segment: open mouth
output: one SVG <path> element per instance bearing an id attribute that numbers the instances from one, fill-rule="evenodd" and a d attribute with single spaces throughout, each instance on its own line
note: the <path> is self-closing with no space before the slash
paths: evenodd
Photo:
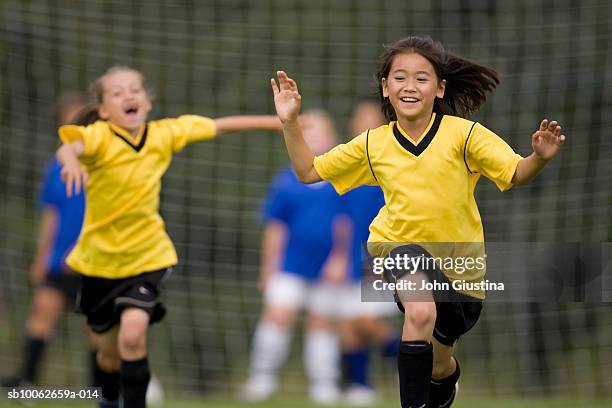
<path id="1" fill-rule="evenodd" d="M 129 116 L 135 116 L 138 112 L 138 107 L 136 106 L 129 106 L 124 108 L 124 113 Z"/>
<path id="2" fill-rule="evenodd" d="M 400 98 L 401 101 L 407 103 L 415 103 L 419 101 L 419 99 L 411 97 L 404 97 Z"/>

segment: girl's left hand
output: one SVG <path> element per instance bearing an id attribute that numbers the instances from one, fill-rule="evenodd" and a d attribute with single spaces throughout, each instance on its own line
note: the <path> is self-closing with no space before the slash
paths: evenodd
<path id="1" fill-rule="evenodd" d="M 561 135 L 561 127 L 557 121 L 549 121 L 545 118 L 541 123 L 539 128 L 532 136 L 532 147 L 535 154 L 542 160 L 548 161 L 555 157 L 566 138 L 565 135 Z"/>

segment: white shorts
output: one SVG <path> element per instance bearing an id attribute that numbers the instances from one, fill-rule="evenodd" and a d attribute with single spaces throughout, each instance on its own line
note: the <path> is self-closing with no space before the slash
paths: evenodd
<path id="1" fill-rule="evenodd" d="M 374 301 L 362 301 L 361 292 L 361 284 L 358 282 L 352 282 L 345 285 L 343 290 L 335 300 L 341 304 L 341 309 L 339 314 L 342 318 L 351 319 L 362 317 L 375 317 L 394 316 L 399 313 L 395 302 L 383 301 L 376 302 Z"/>
<path id="2" fill-rule="evenodd" d="M 298 275 L 285 272 L 279 272 L 272 275 L 269 280 L 265 294 L 265 300 L 266 304 L 283 306 L 295 310 L 305 309 L 314 314 L 330 317 L 338 316 L 337 293 L 338 288 L 323 281 L 310 281 Z"/>
<path id="3" fill-rule="evenodd" d="M 367 316 L 389 316 L 398 314 L 397 306 L 392 302 L 361 302 L 361 289 L 359 283 L 350 283 L 340 286 L 332 285 L 324 281 L 309 281 L 300 276 L 285 272 L 277 272 L 270 277 L 265 294 L 265 300 L 266 304 L 283 306 L 295 310 L 305 309 L 314 314 L 330 317 L 346 318 L 353 318 Z"/>

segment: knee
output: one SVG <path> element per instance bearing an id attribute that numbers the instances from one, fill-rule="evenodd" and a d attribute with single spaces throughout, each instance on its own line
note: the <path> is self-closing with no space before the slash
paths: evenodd
<path id="1" fill-rule="evenodd" d="M 294 310 L 280 306 L 271 305 L 267 305 L 264 311 L 263 318 L 264 322 L 272 324 L 279 328 L 286 329 L 291 329 L 294 323 L 297 314 Z"/>
<path id="2" fill-rule="evenodd" d="M 118 341 L 119 341 L 119 348 L 125 353 L 137 353 L 145 351 L 146 347 L 146 329 L 139 327 L 130 326 L 126 327 L 122 327 L 120 333 Z"/>
<path id="3" fill-rule="evenodd" d="M 118 372 L 121 365 L 121 361 L 117 353 L 109 350 L 101 350 L 97 352 L 96 360 L 99 368 L 105 372 Z"/>
<path id="4" fill-rule="evenodd" d="M 333 330 L 334 326 L 333 321 L 329 318 L 325 316 L 310 313 L 308 316 L 307 325 L 307 331 L 326 331 Z"/>
<path id="5" fill-rule="evenodd" d="M 33 298 L 32 307 L 27 323 L 29 335 L 38 338 L 48 339 L 51 335 L 56 321 L 62 309 L 62 300 L 61 295 L 53 293 L 49 290 L 37 292 Z"/>
<path id="6" fill-rule="evenodd" d="M 435 304 L 431 304 L 426 302 L 420 303 L 412 303 L 410 307 L 406 308 L 404 320 L 404 325 L 419 330 L 423 330 L 431 328 L 433 330 L 436 318 L 436 313 Z"/>

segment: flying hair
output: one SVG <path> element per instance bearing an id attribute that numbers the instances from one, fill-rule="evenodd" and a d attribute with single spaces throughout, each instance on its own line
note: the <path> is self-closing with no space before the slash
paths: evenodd
<path id="1" fill-rule="evenodd" d="M 433 112 L 464 117 L 478 110 L 481 105 L 486 101 L 487 93 L 494 91 L 499 83 L 498 74 L 494 69 L 471 61 L 446 51 L 440 42 L 434 40 L 430 37 L 411 36 L 400 40 L 390 46 L 385 46 L 379 60 L 379 68 L 376 75 L 379 96 L 383 113 L 389 121 L 396 120 L 396 114 L 388 98 L 384 97 L 382 91 L 382 80 L 387 78 L 395 56 L 404 53 L 418 53 L 431 63 L 439 80 L 447 80 L 443 98 L 435 98 Z"/>

